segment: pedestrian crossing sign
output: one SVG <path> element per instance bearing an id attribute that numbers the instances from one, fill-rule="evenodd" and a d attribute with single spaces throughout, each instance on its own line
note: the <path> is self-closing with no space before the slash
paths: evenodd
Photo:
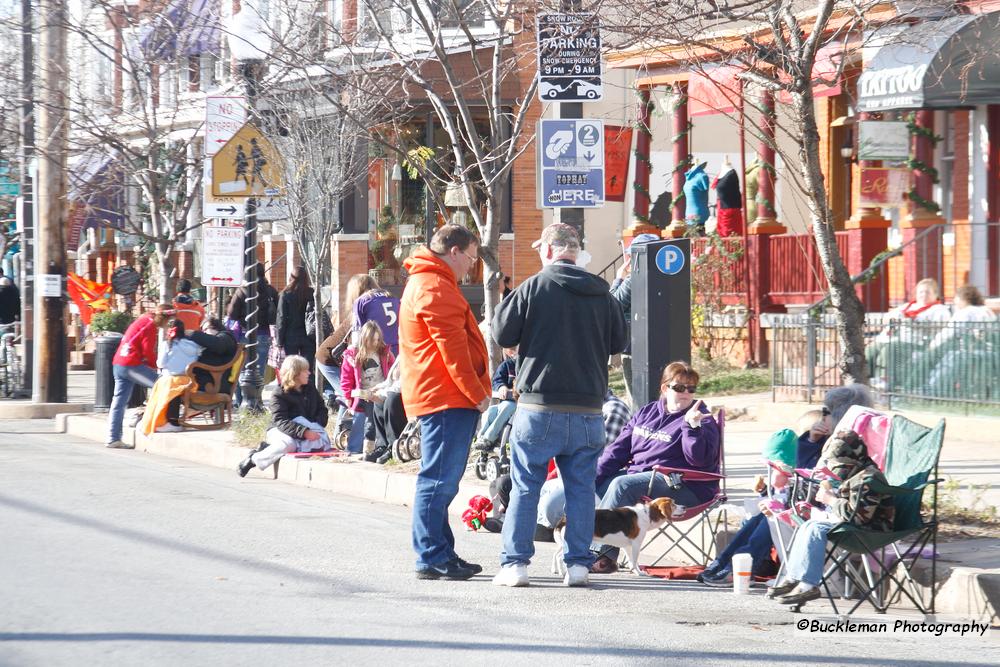
<path id="1" fill-rule="evenodd" d="M 216 196 L 238 197 L 273 196 L 283 193 L 284 187 L 284 161 L 272 143 L 252 123 L 245 123 L 212 158 L 212 194 Z"/>

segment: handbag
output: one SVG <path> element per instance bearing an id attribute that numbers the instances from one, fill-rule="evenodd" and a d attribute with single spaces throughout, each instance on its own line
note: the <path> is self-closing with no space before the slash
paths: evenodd
<path id="1" fill-rule="evenodd" d="M 342 341 L 332 348 L 330 355 L 332 365 L 337 366 L 342 366 L 343 360 L 343 355 L 349 345 L 351 336 L 351 332 L 348 332 Z"/>
<path id="2" fill-rule="evenodd" d="M 314 338 L 316 334 L 316 324 L 317 318 L 313 302 L 311 301 L 306 305 L 305 318 L 305 330 L 307 335 Z M 322 313 L 322 333 L 321 337 L 325 339 L 332 333 L 332 322 L 324 310 Z"/>

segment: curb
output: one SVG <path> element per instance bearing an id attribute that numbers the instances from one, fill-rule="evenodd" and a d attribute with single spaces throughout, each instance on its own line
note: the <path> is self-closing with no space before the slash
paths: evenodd
<path id="1" fill-rule="evenodd" d="M 381 465 L 359 461 L 344 462 L 319 459 L 300 459 L 284 457 L 279 465 L 278 480 L 305 487 L 331 491 L 366 500 L 404 506 L 412 506 L 416 488 L 416 475 L 388 471 Z M 231 431 L 213 431 L 208 439 L 200 436 L 209 434 L 196 431 L 156 434 L 155 438 L 140 434 L 133 428 L 124 428 L 123 442 L 135 444 L 136 450 L 152 454 L 235 471 L 239 463 L 246 457 L 248 449 L 233 443 Z M 99 442 L 104 440 L 105 418 L 92 414 L 59 414 L 55 420 L 55 431 Z M 465 509 L 461 499 L 489 492 L 488 483 L 462 479 L 456 501 L 461 512 Z M 253 468 L 246 478 L 273 479 L 272 470 L 262 471 Z"/>
<path id="2" fill-rule="evenodd" d="M 951 575 L 944 583 L 938 593 L 938 603 L 941 608 L 976 621 L 988 623 L 994 627 L 1000 626 L 1000 569 L 982 569 L 963 567 L 957 567 L 952 570 Z"/>
<path id="3" fill-rule="evenodd" d="M 0 419 L 51 419 L 59 415 L 70 413 L 90 413 L 93 408 L 92 404 L 84 403 L 36 403 L 29 401 L 6 401 L 0 404 Z"/>

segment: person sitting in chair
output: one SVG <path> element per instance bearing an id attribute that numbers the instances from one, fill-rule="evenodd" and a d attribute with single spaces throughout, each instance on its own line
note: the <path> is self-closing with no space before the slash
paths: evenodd
<path id="1" fill-rule="evenodd" d="M 208 317 L 202 322 L 201 331 L 193 331 L 187 336 L 190 340 L 204 348 L 198 359 L 199 363 L 211 366 L 223 366 L 233 362 L 238 350 L 238 344 L 232 333 L 226 329 L 221 320 L 214 317 Z M 199 390 L 203 390 L 214 381 L 210 373 L 203 369 L 195 368 L 195 376 Z M 222 375 L 220 386 L 214 389 L 220 393 L 229 393 L 232 388 L 230 377 L 231 373 L 226 372 Z"/>
<path id="2" fill-rule="evenodd" d="M 875 492 L 869 483 L 873 480 L 887 484 L 883 474 L 869 456 L 865 442 L 854 431 L 840 431 L 828 441 L 824 448 L 822 458 L 825 465 L 846 481 L 835 489 L 830 480 L 822 481 L 814 500 L 825 508 L 823 512 L 813 511 L 813 516 L 800 525 L 790 548 L 783 580 L 768 591 L 767 597 L 777 599 L 781 604 L 798 605 L 820 597 L 826 553 L 827 536 L 832 528 L 843 522 L 881 531 L 892 530 L 895 513 L 892 496 Z"/>
<path id="3" fill-rule="evenodd" d="M 702 401 L 693 399 L 701 376 L 688 363 L 677 361 L 666 366 L 661 377 L 661 396 L 639 410 L 621 432 L 615 442 L 606 447 L 597 464 L 597 491 L 601 498 L 598 508 L 609 509 L 634 505 L 647 495 L 653 498 L 671 497 L 678 506 L 690 507 L 709 502 L 718 491 L 718 481 L 701 481 L 695 482 L 673 481 L 653 472 L 654 466 L 662 466 L 718 473 L 721 434 L 718 424 Z M 609 573 L 617 570 L 617 548 L 597 545 L 599 557 L 590 570 L 595 573 Z"/>
<path id="4" fill-rule="evenodd" d="M 187 367 L 198 359 L 204 349 L 185 336 L 185 323 L 179 318 L 172 321 L 166 333 L 166 339 L 161 343 L 157 363 L 161 374 L 154 384 L 147 399 L 147 406 L 140 423 L 140 429 L 146 436 L 156 432 L 175 432 L 183 430 L 178 421 L 181 402 L 180 397 L 192 382 L 186 374 Z"/>
<path id="5" fill-rule="evenodd" d="M 478 450 L 489 451 L 501 444 L 499 440 L 505 427 L 513 415 L 517 406 L 514 382 L 516 374 L 517 354 L 517 347 L 502 349 L 506 358 L 497 368 L 492 377 L 493 397 L 499 399 L 499 403 L 490 406 L 483 414 L 481 421 L 481 426 L 473 447 Z"/>

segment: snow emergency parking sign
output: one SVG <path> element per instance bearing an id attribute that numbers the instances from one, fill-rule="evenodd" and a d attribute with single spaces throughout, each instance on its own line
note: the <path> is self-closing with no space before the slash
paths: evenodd
<path id="1" fill-rule="evenodd" d="M 538 57 L 538 72 L 539 76 L 538 95 L 541 101 L 579 102 L 601 100 L 603 95 L 600 28 L 596 15 L 583 13 L 540 14 L 537 19 Z"/>

